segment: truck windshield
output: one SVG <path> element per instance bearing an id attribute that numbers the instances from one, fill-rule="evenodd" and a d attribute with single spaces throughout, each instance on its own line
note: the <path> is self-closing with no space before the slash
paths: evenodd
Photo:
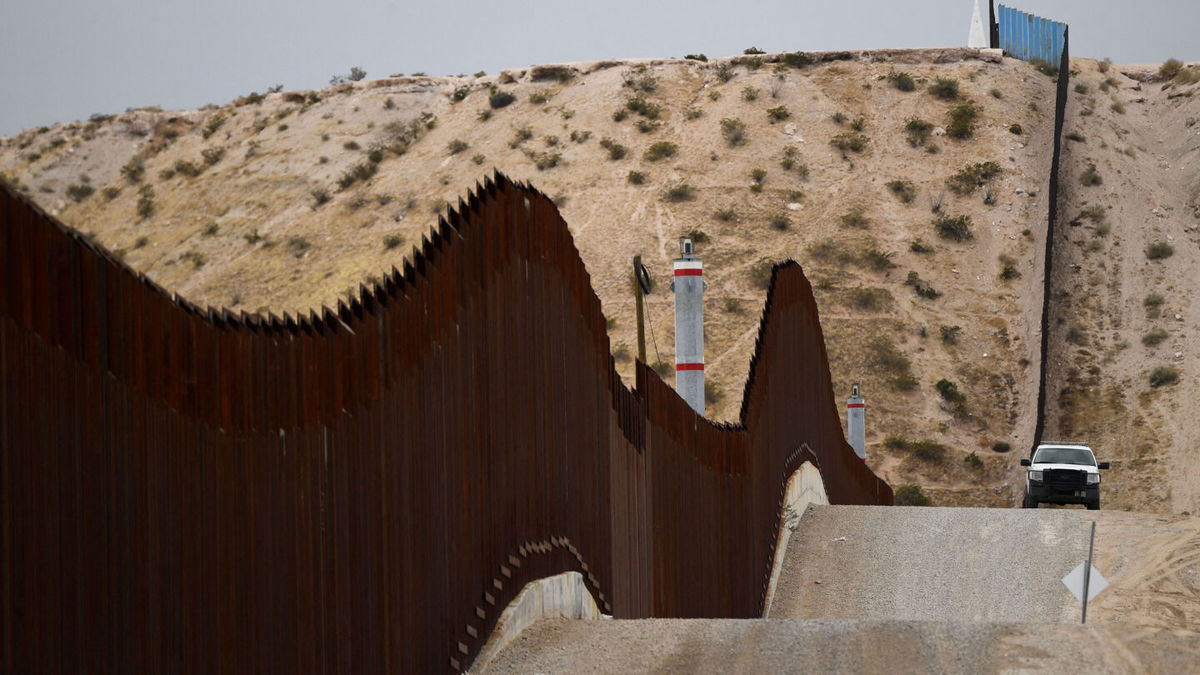
<path id="1" fill-rule="evenodd" d="M 1034 459 L 1034 463 L 1050 463 L 1086 465 L 1095 466 L 1095 461 L 1093 455 L 1089 450 L 1083 448 L 1061 447 L 1049 447 L 1038 450 Z"/>

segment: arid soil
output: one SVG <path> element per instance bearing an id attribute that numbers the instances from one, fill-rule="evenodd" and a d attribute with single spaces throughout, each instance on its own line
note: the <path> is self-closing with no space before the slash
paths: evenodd
<path id="1" fill-rule="evenodd" d="M 1047 394 L 1047 438 L 1090 441 L 1101 460 L 1111 460 L 1114 468 L 1104 474 L 1103 508 L 1174 513 L 1200 513 L 1200 428 L 1188 414 L 1189 402 L 1200 390 L 1200 277 L 1195 273 L 1200 261 L 1200 100 L 1200 83 L 1163 82 L 1155 76 L 1158 67 L 1125 67 L 1078 59 L 1073 61 L 1072 89 L 1067 110 L 1059 208 L 1062 225 L 1056 248 Z M 1155 369 L 1174 369 L 1177 380 L 1151 384 Z"/>
<path id="2" fill-rule="evenodd" d="M 838 399 L 859 382 L 867 398 L 870 463 L 891 483 L 921 483 L 939 504 L 1011 505 L 1014 457 L 1031 443 L 1036 395 L 1042 270 L 1055 82 L 1025 63 L 964 49 L 850 52 L 827 61 L 792 68 L 777 54 L 710 61 L 617 61 L 511 71 L 476 77 L 399 77 L 350 83 L 315 92 L 280 92 L 195 111 L 137 111 L 0 138 L 0 171 L 63 221 L 87 233 L 162 286 L 200 304 L 279 313 L 335 303 L 403 260 L 441 213 L 494 168 L 531 183 L 558 200 L 612 324 L 610 334 L 620 373 L 630 377 L 636 340 L 629 277 L 631 256 L 641 254 L 660 284 L 648 299 L 649 359 L 671 379 L 673 314 L 668 275 L 681 235 L 694 235 L 707 269 L 707 364 L 711 388 L 710 418 L 735 418 L 764 298 L 763 273 L 771 260 L 798 259 L 816 286 Z M 995 161 L 999 174 L 956 195 L 946 181 L 970 165 Z M 952 109 L 967 100 L 979 110 L 970 138 L 946 135 Z M 970 237 L 959 242 L 938 236 L 933 205 L 946 217 L 968 216 Z M 942 459 L 920 459 L 901 440 L 945 444 Z M 943 101 L 928 89 L 938 77 L 957 81 L 959 98 Z M 914 117 L 929 122 L 928 139 L 910 144 L 904 126 Z M 944 399 L 934 385 L 945 378 L 964 397 L 960 406 Z M 864 136 L 862 151 L 836 149 L 832 139 L 854 140 Z M 896 180 L 911 182 L 910 203 L 887 187 Z M 492 91 L 516 96 L 507 107 L 491 108 Z M 915 78 L 913 92 L 892 86 L 900 72 Z M 992 451 L 997 442 L 1011 445 L 1009 454 Z"/>

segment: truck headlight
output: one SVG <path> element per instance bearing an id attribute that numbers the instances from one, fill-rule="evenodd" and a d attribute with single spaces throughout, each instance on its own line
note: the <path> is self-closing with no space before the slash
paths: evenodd
<path id="1" fill-rule="evenodd" d="M 1098 473 L 1094 474 L 1088 474 L 1085 482 L 1089 485 L 1096 485 L 1100 483 L 1101 477 Z"/>
<path id="2" fill-rule="evenodd" d="M 1028 476 L 1031 481 L 1040 482 L 1043 480 L 1043 474 L 1042 470 L 1032 470 L 1028 472 Z"/>

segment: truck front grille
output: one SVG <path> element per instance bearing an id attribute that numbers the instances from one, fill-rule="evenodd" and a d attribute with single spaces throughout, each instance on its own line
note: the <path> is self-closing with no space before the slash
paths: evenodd
<path id="1" fill-rule="evenodd" d="M 1069 469 L 1049 469 L 1044 471 L 1044 482 L 1047 487 L 1064 490 L 1076 490 L 1086 488 L 1086 472 L 1084 471 Z"/>

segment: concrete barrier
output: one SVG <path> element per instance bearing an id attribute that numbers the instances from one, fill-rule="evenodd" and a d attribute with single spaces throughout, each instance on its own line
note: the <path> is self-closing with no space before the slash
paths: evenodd
<path id="1" fill-rule="evenodd" d="M 546 618 L 564 618 L 592 620 L 611 617 L 603 615 L 579 572 L 573 571 L 542 578 L 526 584 L 514 600 L 504 609 L 494 629 L 471 667 L 472 672 L 485 670 L 488 662 L 523 631 L 539 619 Z"/>
<path id="2" fill-rule="evenodd" d="M 817 467 L 810 462 L 804 462 L 788 479 L 781 518 L 781 526 L 778 533 L 771 575 L 765 600 L 763 616 L 769 615 L 777 584 L 782 568 L 791 534 L 808 508 L 810 504 L 825 505 L 829 504 L 822 477 Z"/>

